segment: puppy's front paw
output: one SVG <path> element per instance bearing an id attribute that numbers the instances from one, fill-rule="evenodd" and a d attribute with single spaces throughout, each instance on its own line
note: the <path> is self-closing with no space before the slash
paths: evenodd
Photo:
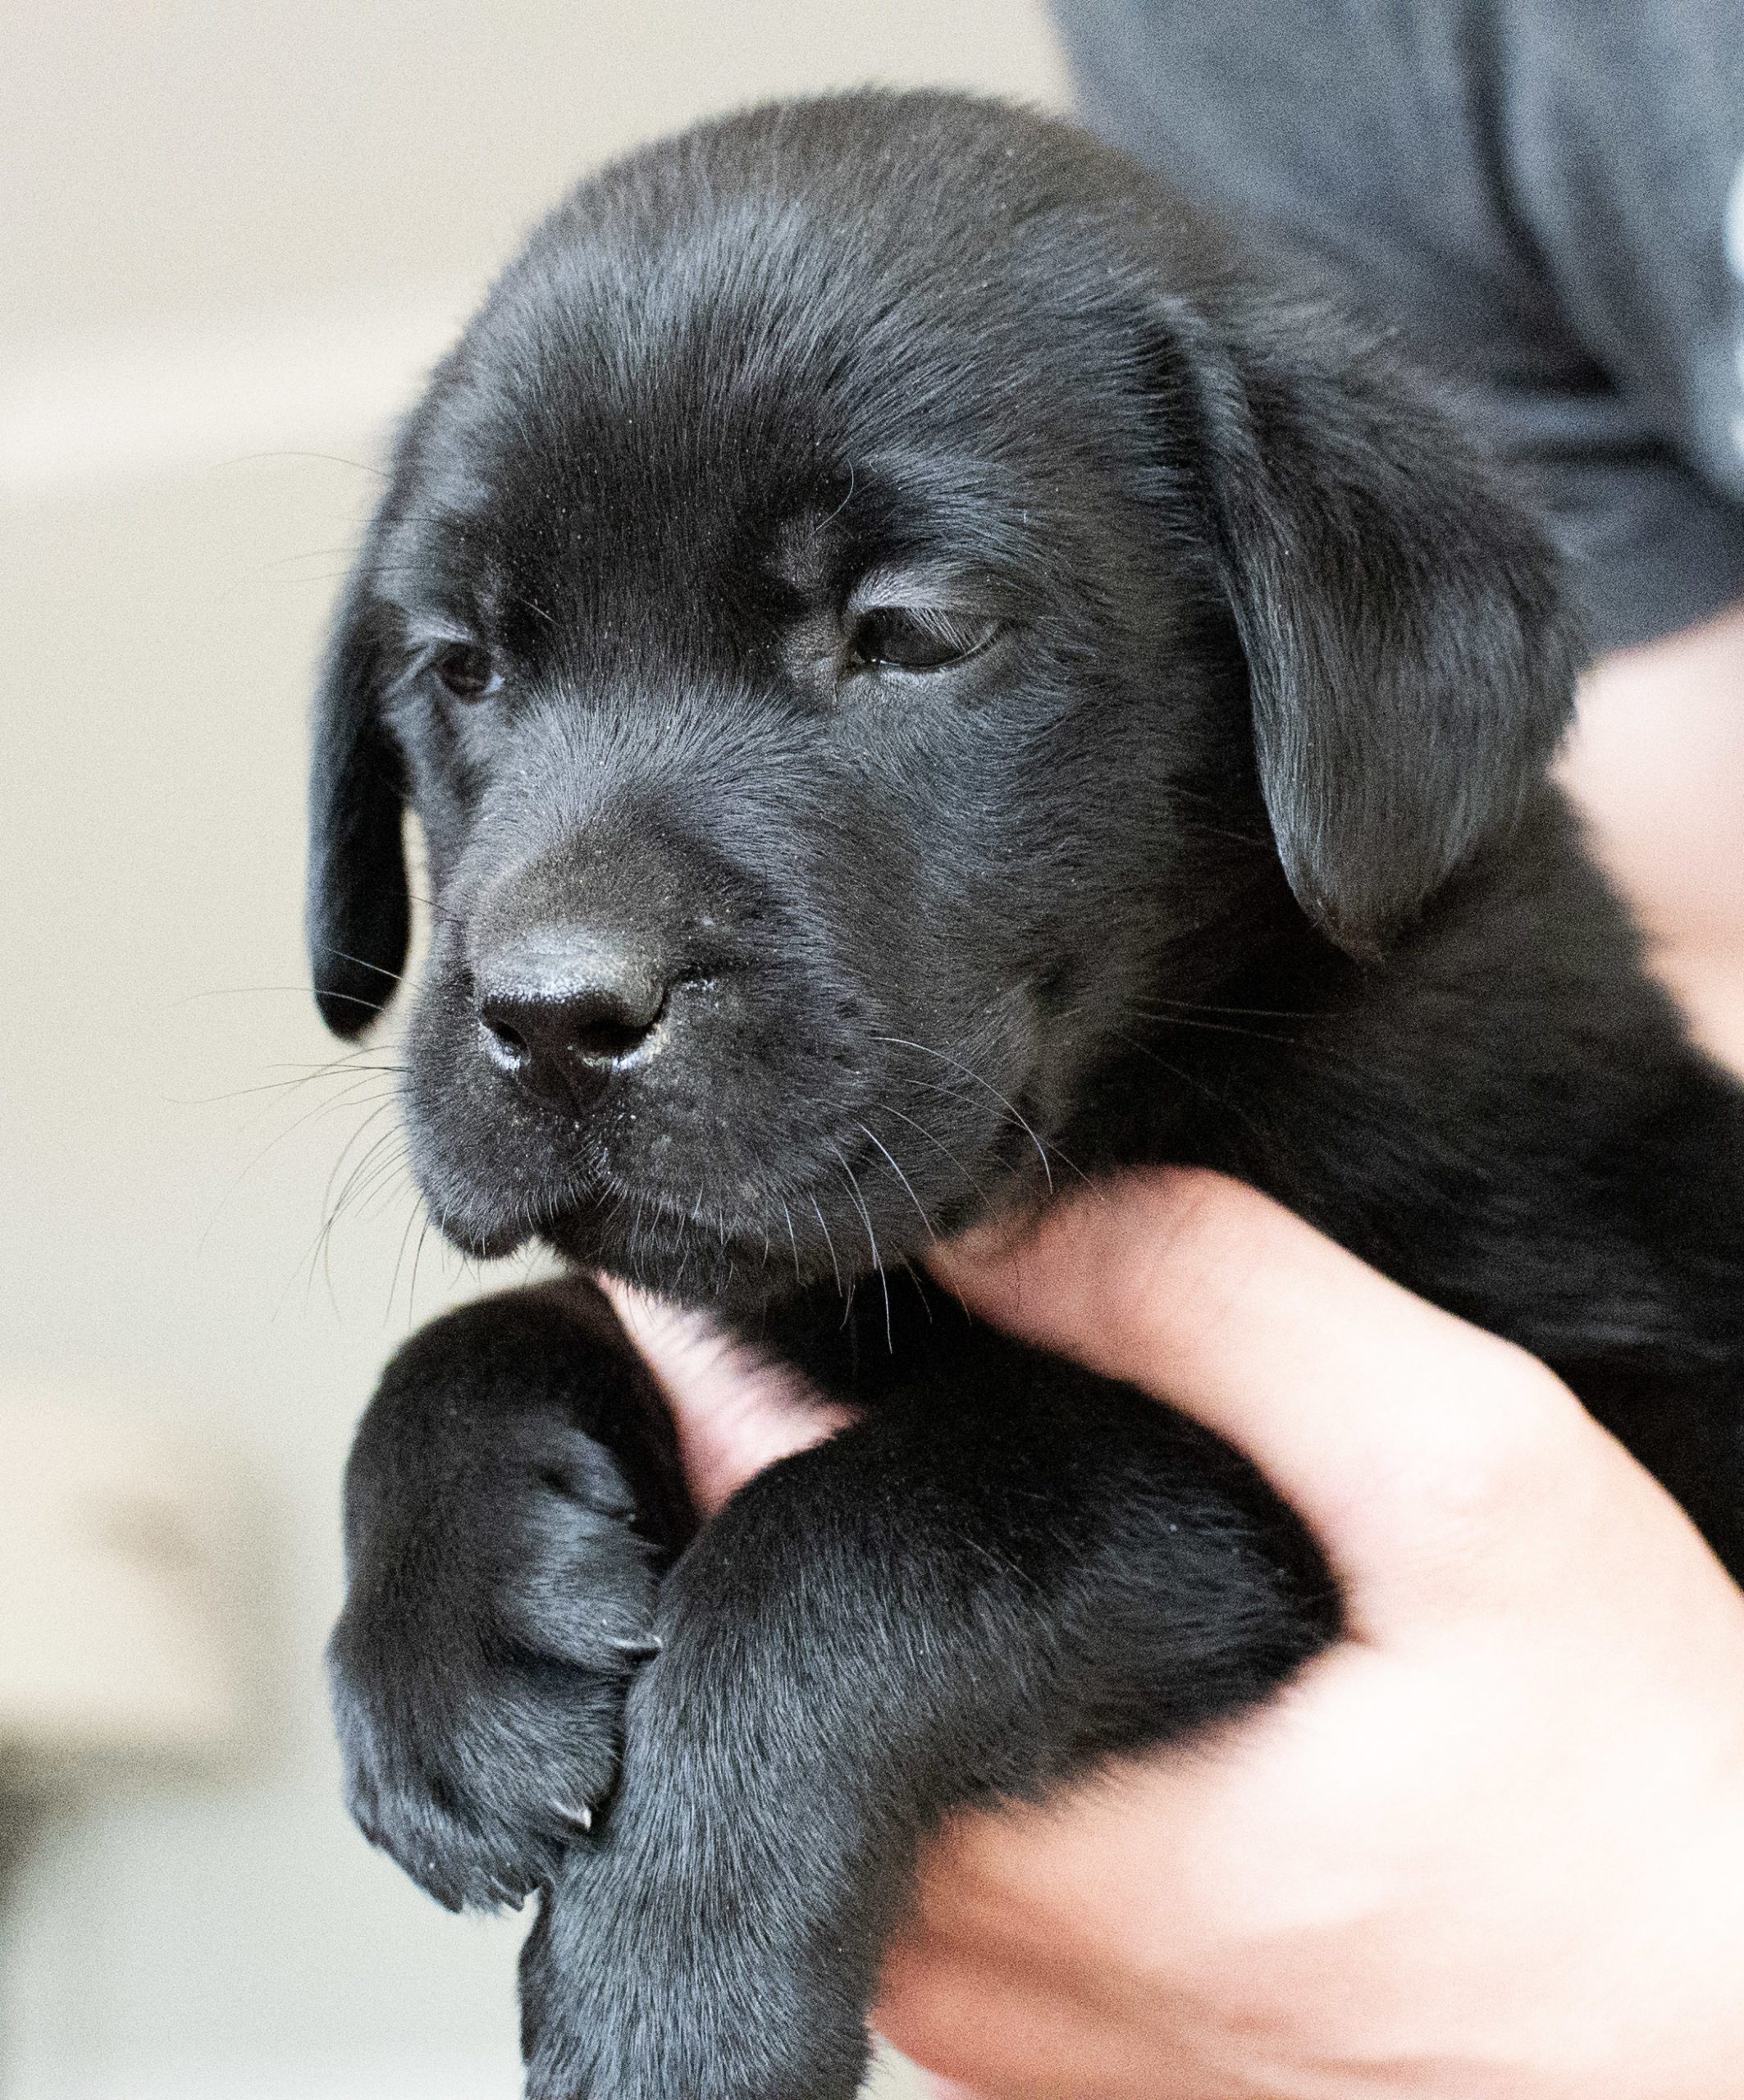
<path id="1" fill-rule="evenodd" d="M 349 1808 L 367 1835 L 449 1907 L 513 1903 L 556 1874 L 568 1847 L 584 1840 L 617 1773 L 625 1694 L 635 1668 L 658 1649 L 651 1630 L 661 1553 L 639 1527 L 638 1498 L 618 1456 L 577 1424 L 578 1407 L 552 1381 L 632 1381 L 640 1372 L 539 1309 L 490 1300 L 425 1331 L 391 1366 L 358 1437 L 347 1481 L 348 1598 L 328 1653 Z M 623 1421 L 625 1409 L 607 1405 L 589 1413 Z"/>

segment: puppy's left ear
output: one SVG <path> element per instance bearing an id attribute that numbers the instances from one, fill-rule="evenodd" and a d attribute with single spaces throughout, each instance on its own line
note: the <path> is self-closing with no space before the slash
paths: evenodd
<path id="1" fill-rule="evenodd" d="M 316 1002 L 329 1029 L 344 1039 L 358 1036 L 387 1005 L 397 988 L 409 942 L 409 909 L 403 844 L 402 762 L 382 722 L 383 656 L 379 610 L 368 582 L 369 552 L 366 550 L 336 619 L 314 710 L 310 778 L 307 933 Z"/>
<path id="2" fill-rule="evenodd" d="M 1486 837 L 1513 821 L 1568 723 L 1580 654 L 1545 536 L 1445 412 L 1380 345 L 1319 307 L 1254 304 L 1173 316 L 1167 390 L 1198 426 L 1199 466 L 1223 588 L 1247 661 L 1259 780 L 1287 879 L 1313 921 L 1352 955 L 1373 957 Z"/>

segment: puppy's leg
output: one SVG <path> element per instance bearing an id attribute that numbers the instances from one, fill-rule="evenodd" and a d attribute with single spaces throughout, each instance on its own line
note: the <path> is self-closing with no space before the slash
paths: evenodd
<path id="1" fill-rule="evenodd" d="M 632 1689 L 621 1787 L 600 1830 L 568 1857 L 523 1956 L 523 2032 L 536 2100 L 848 2100 L 865 2064 L 865 2012 L 924 1837 L 953 1808 L 1034 1793 L 1089 1758 L 1177 1733 L 1262 1696 L 1333 1634 L 1337 1613 L 1330 1578 L 1300 1528 L 1240 1459 L 1152 1402 L 1007 1345 L 1011 1376 L 998 1406 L 909 1398 L 751 1481 L 701 1535 L 669 1578 L 659 1610 L 664 1649 Z"/>
<path id="2" fill-rule="evenodd" d="M 646 1372 L 598 1291 L 579 1281 L 488 1299 L 461 1309 L 415 1335 L 390 1364 L 358 1431 L 345 1479 L 348 1596 L 328 1655 L 350 1810 L 364 1830 L 428 1891 L 452 1907 L 515 1901 L 553 1874 L 615 1778 L 625 1691 L 653 1646 L 651 1621 L 661 1572 L 693 1529 L 669 1418 Z"/>

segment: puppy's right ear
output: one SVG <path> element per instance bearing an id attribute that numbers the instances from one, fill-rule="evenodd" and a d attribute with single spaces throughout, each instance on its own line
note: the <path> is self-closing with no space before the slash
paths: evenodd
<path id="1" fill-rule="evenodd" d="M 371 587 L 367 554 L 349 584 L 336 622 L 315 707 L 310 783 L 307 930 L 315 1000 L 329 1029 L 345 1039 L 359 1035 L 389 1003 L 398 985 L 408 947 L 409 911 L 402 837 L 404 788 L 402 764 L 383 724 L 381 705 L 385 678 L 381 613 Z"/>
<path id="2" fill-rule="evenodd" d="M 1310 922 L 1352 956 L 1374 959 L 1479 847 L 1514 822 L 1541 780 L 1569 718 L 1581 651 L 1545 532 L 1439 400 L 1395 358 L 1390 345 L 1319 301 L 1226 290 L 1204 308 L 1171 299 L 1153 376 L 1178 429 L 1189 431 L 1198 503 L 1246 664 L 1257 774 L 1285 874 Z"/>

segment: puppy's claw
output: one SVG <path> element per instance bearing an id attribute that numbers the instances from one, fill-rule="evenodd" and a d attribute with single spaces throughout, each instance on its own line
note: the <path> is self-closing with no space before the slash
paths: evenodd
<path id="1" fill-rule="evenodd" d="M 554 1813 L 564 1822 L 585 1833 L 591 1833 L 593 1822 L 593 1809 L 588 1806 L 574 1806 L 561 1802 L 552 1802 L 551 1806 Z"/>
<path id="2" fill-rule="evenodd" d="M 625 1662 L 635 1664 L 652 1659 L 662 1652 L 663 1642 L 658 1636 L 649 1634 L 615 1637 L 606 1642 L 607 1648 L 616 1656 Z"/>

